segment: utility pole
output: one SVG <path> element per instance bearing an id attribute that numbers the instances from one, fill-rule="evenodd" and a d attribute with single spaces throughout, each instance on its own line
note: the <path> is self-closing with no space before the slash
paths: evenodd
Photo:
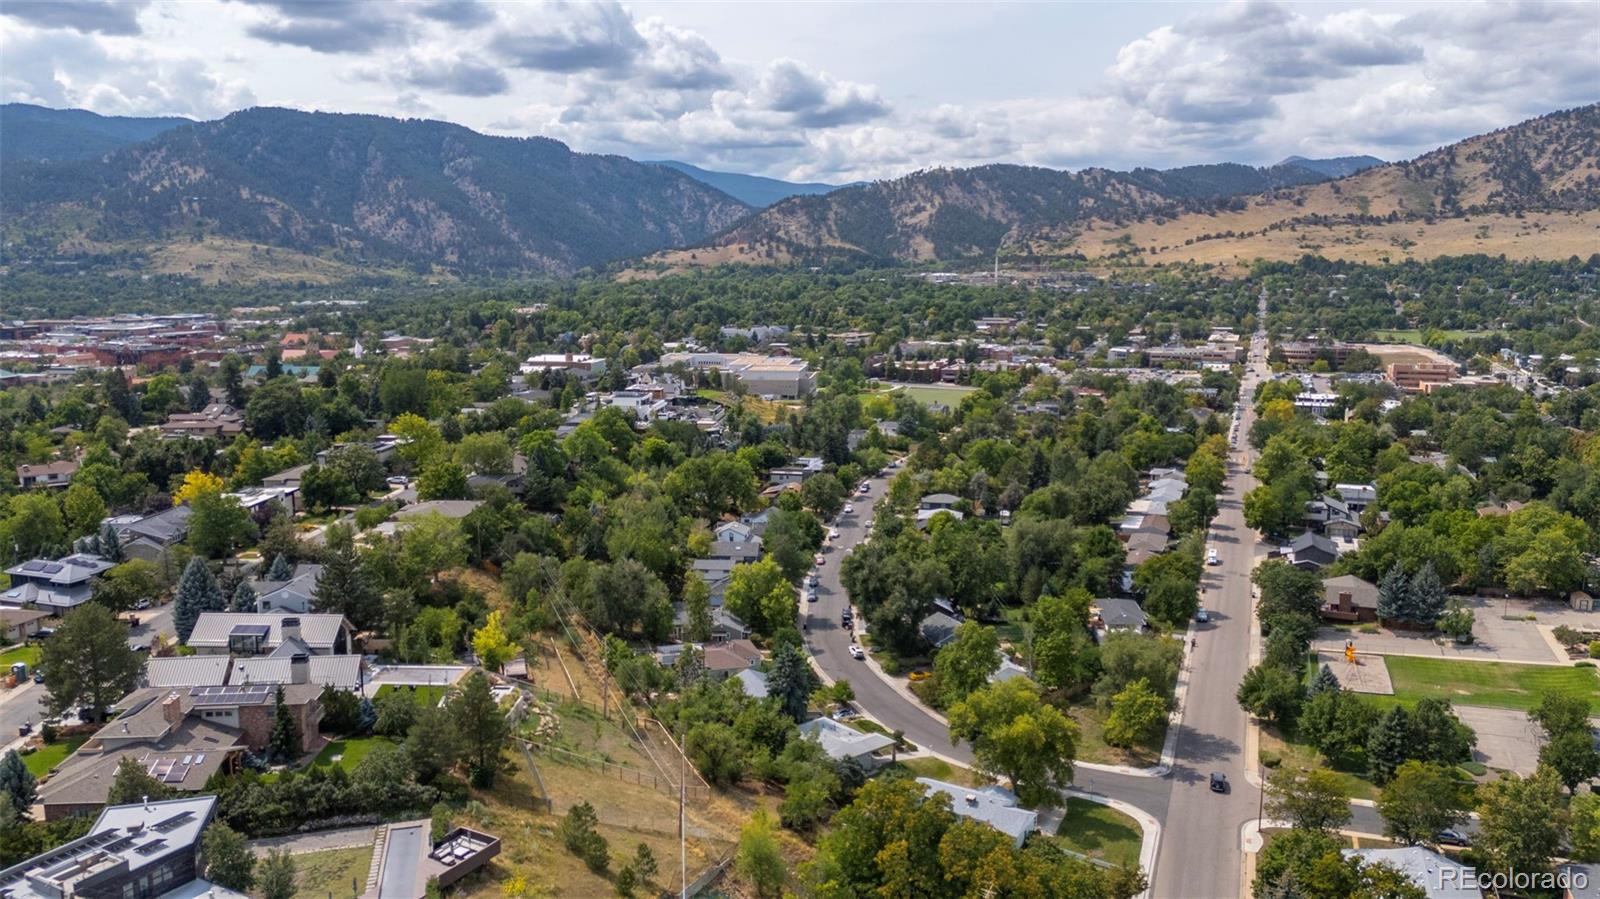
<path id="1" fill-rule="evenodd" d="M 681 729 L 678 748 L 680 759 L 679 820 L 680 854 L 680 871 L 681 899 L 688 899 L 688 888 L 686 860 L 686 815 L 685 811 L 686 797 L 686 750 Z"/>

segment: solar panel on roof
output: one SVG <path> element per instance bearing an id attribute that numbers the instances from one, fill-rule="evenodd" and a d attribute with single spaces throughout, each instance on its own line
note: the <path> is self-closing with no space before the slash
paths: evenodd
<path id="1" fill-rule="evenodd" d="M 21 568 L 26 571 L 38 571 L 43 570 L 45 563 L 36 560 L 24 563 Z"/>
<path id="2" fill-rule="evenodd" d="M 61 572 L 65 567 L 61 565 L 52 563 L 43 565 L 40 570 L 45 573 L 50 574 L 55 574 Z"/>
<path id="3" fill-rule="evenodd" d="M 147 855 L 152 854 L 165 845 L 165 839 L 157 839 L 136 848 L 137 852 L 142 855 Z"/>
<path id="4" fill-rule="evenodd" d="M 184 811 L 170 817 L 152 826 L 152 829 L 164 833 L 174 829 L 186 823 L 194 818 L 194 814 L 189 811 Z"/>

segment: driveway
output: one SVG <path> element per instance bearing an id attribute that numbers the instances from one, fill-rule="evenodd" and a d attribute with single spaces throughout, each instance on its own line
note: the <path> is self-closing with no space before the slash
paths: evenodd
<path id="1" fill-rule="evenodd" d="M 1570 664 L 1570 660 L 1558 655 L 1540 628 L 1552 626 L 1543 614 L 1512 610 L 1512 614 L 1537 614 L 1538 621 L 1504 619 L 1501 601 L 1476 597 L 1461 597 L 1475 611 L 1474 643 L 1463 645 L 1435 634 L 1383 629 L 1376 633 L 1363 633 L 1353 629 L 1323 628 L 1318 631 L 1314 644 L 1314 649 L 1341 652 L 1347 640 L 1354 641 L 1358 652 L 1391 655 L 1413 655 L 1463 659 L 1473 661 L 1495 661 L 1540 664 Z M 1600 615 L 1587 626 L 1600 630 Z"/>

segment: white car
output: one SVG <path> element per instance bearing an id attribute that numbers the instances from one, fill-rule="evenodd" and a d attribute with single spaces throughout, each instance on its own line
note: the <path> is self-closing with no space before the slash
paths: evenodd
<path id="1" fill-rule="evenodd" d="M 132 608 L 135 610 L 144 610 L 150 608 L 151 604 L 150 600 L 147 598 L 140 598 L 133 603 Z"/>
<path id="2" fill-rule="evenodd" d="M 853 511 L 853 504 L 846 503 L 842 510 L 843 514 L 851 514 Z"/>
<path id="3" fill-rule="evenodd" d="M 840 531 L 836 528 L 829 531 L 828 538 L 831 540 L 836 540 L 840 538 Z"/>
<path id="4" fill-rule="evenodd" d="M 862 647 L 858 644 L 852 643 L 849 648 L 850 655 L 857 660 L 864 660 L 865 655 Z"/>
<path id="5" fill-rule="evenodd" d="M 1211 566 L 1216 566 L 1222 564 L 1215 548 L 1208 551 L 1207 564 Z"/>
<path id="6" fill-rule="evenodd" d="M 815 565 L 821 566 L 825 563 L 825 558 L 823 554 L 819 553 L 814 556 Z"/>

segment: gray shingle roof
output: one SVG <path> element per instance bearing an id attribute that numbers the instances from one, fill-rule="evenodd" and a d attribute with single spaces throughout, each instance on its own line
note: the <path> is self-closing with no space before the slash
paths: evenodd
<path id="1" fill-rule="evenodd" d="M 861 732 L 823 716 L 803 723 L 799 727 L 801 736 L 818 742 L 829 757 L 835 759 L 860 758 L 894 745 L 894 739 L 884 734 Z"/>
<path id="2" fill-rule="evenodd" d="M 931 796 L 942 794 L 950 798 L 952 811 L 957 815 L 987 824 L 1011 837 L 1019 845 L 1037 826 L 1038 816 L 1036 812 L 1018 807 L 1015 797 L 1003 788 L 992 786 L 980 788 L 970 788 L 929 778 L 917 778 L 917 782 L 926 788 Z"/>

